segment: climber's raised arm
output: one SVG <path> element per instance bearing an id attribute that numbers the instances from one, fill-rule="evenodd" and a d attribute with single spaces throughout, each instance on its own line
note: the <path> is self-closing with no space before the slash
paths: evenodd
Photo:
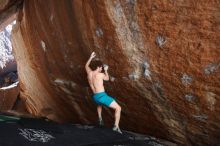
<path id="1" fill-rule="evenodd" d="M 90 57 L 87 62 L 85 66 L 86 71 L 88 74 L 91 70 L 92 71 L 90 67 L 89 66 L 92 60 L 96 55 L 95 52 L 92 52 L 91 56 L 90 54 Z"/>

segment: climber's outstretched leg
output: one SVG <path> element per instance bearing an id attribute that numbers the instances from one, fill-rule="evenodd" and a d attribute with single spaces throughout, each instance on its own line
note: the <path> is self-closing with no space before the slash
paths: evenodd
<path id="1" fill-rule="evenodd" d="M 108 106 L 111 108 L 115 110 L 115 123 L 113 129 L 113 130 L 118 132 L 122 134 L 122 133 L 119 127 L 120 118 L 121 112 L 121 105 L 120 107 L 116 101 L 114 101 Z"/>

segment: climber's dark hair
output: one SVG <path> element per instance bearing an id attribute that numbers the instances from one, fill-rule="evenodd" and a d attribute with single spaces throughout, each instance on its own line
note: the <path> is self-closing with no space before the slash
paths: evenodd
<path id="1" fill-rule="evenodd" d="M 91 60 L 90 67 L 92 70 L 93 71 L 97 69 L 97 67 L 102 67 L 103 69 L 103 63 L 99 60 L 93 60 L 92 62 Z"/>

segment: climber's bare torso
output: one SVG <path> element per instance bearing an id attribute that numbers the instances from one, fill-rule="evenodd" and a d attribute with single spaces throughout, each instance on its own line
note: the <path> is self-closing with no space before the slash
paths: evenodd
<path id="1" fill-rule="evenodd" d="M 95 93 L 103 92 L 105 91 L 103 83 L 104 77 L 105 76 L 104 73 L 100 73 L 95 71 L 90 71 L 87 76 L 89 84 L 94 94 Z"/>

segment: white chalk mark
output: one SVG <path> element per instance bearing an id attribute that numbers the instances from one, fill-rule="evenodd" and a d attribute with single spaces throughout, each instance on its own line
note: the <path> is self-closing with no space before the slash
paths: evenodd
<path id="1" fill-rule="evenodd" d="M 19 129 L 21 128 L 17 129 L 21 132 L 19 134 L 21 135 L 26 139 L 30 141 L 33 141 L 45 143 L 51 141 L 49 140 L 54 139 L 56 138 L 42 130 L 28 129 Z"/>
<path id="2" fill-rule="evenodd" d="M 162 36 L 158 35 L 156 39 L 156 42 L 159 47 L 162 48 L 162 47 L 166 42 L 165 38 Z"/>
<path id="3" fill-rule="evenodd" d="M 96 34 L 98 37 L 102 37 L 104 33 L 103 32 L 101 28 L 99 27 L 97 27 L 96 30 Z"/>
<path id="4" fill-rule="evenodd" d="M 219 69 L 220 67 L 220 62 L 218 63 L 214 63 L 210 64 L 205 67 L 204 72 L 206 75 L 209 75 L 213 73 Z"/>
<path id="5" fill-rule="evenodd" d="M 185 97 L 186 100 L 190 102 L 191 102 L 195 101 L 196 97 L 191 94 L 186 94 Z"/>
<path id="6" fill-rule="evenodd" d="M 45 42 L 41 40 L 41 46 L 43 49 L 45 53 L 46 51 L 46 46 Z"/>
<path id="7" fill-rule="evenodd" d="M 54 18 L 53 14 L 51 14 L 50 19 L 51 23 L 52 22 Z"/>
<path id="8" fill-rule="evenodd" d="M 203 114 L 204 115 L 193 115 L 194 118 L 200 121 L 201 121 L 205 122 L 208 118 L 208 116 Z"/>
<path id="9" fill-rule="evenodd" d="M 70 85 L 71 87 L 75 87 L 77 84 L 75 82 L 71 81 L 69 81 L 57 78 L 57 79 L 54 80 L 54 83 L 60 85 Z"/>
<path id="10" fill-rule="evenodd" d="M 110 80 L 112 82 L 116 81 L 115 80 L 115 77 L 112 77 L 111 75 Z"/>
<path id="11" fill-rule="evenodd" d="M 184 73 L 181 79 L 182 83 L 186 86 L 190 84 L 191 84 L 192 80 L 193 80 L 192 77 L 191 77 L 188 75 Z"/>
<path id="12" fill-rule="evenodd" d="M 129 78 L 132 80 L 136 80 L 140 77 L 139 76 L 137 73 L 133 72 L 134 73 L 129 74 Z"/>
<path id="13" fill-rule="evenodd" d="M 144 76 L 149 78 L 150 79 L 151 79 L 151 75 L 150 77 L 151 73 L 149 69 L 150 67 L 150 66 L 148 62 L 146 60 L 143 65 L 144 71 Z"/>

